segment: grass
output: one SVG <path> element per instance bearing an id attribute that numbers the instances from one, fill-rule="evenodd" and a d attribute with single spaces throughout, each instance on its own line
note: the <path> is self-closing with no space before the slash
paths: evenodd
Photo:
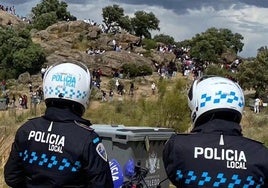
<path id="1" fill-rule="evenodd" d="M 268 113 L 267 115 L 268 109 L 264 108 L 262 109 L 261 113 L 257 114 L 256 114 L 251 110 L 248 108 L 247 107 L 242 120 L 242 124 L 243 132 L 244 136 L 258 141 L 263 142 L 268 148 L 268 124 L 267 126 L 268 118 Z"/>

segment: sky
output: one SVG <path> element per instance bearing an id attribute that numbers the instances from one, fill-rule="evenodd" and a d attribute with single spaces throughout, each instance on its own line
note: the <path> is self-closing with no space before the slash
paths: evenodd
<path id="1" fill-rule="evenodd" d="M 68 5 L 68 11 L 78 19 L 82 20 L 87 19 L 93 20 L 101 25 L 102 21 L 102 8 L 116 4 L 124 9 L 124 14 L 132 17 L 136 11 L 152 12 L 160 21 L 160 32 L 152 32 L 152 37 L 156 34 L 165 34 L 173 37 L 177 42 L 190 39 L 196 35 L 206 31 L 209 28 L 214 27 L 219 29 L 224 28 L 231 30 L 232 32 L 241 34 L 244 38 L 242 42 L 244 43 L 243 51 L 237 55 L 245 58 L 250 57 L 256 57 L 258 48 L 268 45 L 268 0 L 64 0 Z M 7 6 L 15 6 L 16 12 L 19 16 L 26 16 L 30 15 L 32 7 L 34 7 L 43 0 L 1 0 L 0 4 Z"/>

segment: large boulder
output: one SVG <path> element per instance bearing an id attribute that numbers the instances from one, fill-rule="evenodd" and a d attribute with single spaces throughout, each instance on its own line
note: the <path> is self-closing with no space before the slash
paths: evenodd
<path id="1" fill-rule="evenodd" d="M 18 78 L 18 83 L 21 84 L 26 84 L 30 82 L 31 82 L 31 76 L 29 72 L 25 72 L 25 73 L 20 74 Z"/>
<path id="2" fill-rule="evenodd" d="M 94 55 L 90 55 L 84 52 L 72 50 L 66 50 L 64 51 L 57 51 L 47 57 L 48 64 L 50 65 L 54 63 L 66 60 L 76 60 L 84 62 L 89 68 L 91 70 L 101 68 L 102 70 L 102 74 L 105 76 L 111 76 L 112 72 L 115 72 L 113 71 L 119 69 L 125 64 L 135 63 L 138 66 L 146 64 L 146 65 L 151 66 L 153 62 L 149 59 L 141 56 L 135 53 L 130 53 L 126 51 L 117 52 L 115 51 L 109 51 L 102 54 Z"/>

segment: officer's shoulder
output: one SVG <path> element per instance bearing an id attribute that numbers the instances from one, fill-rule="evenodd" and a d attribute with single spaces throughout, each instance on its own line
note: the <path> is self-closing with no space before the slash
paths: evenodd
<path id="1" fill-rule="evenodd" d="M 95 130 L 88 125 L 84 124 L 80 122 L 74 121 L 75 124 L 80 127 L 91 132 Z"/>
<path id="2" fill-rule="evenodd" d="M 250 141 L 250 142 L 259 144 L 263 145 L 264 143 L 257 140 L 252 139 L 247 137 L 243 137 L 248 141 Z"/>
<path id="3" fill-rule="evenodd" d="M 28 121 L 30 121 L 39 120 L 41 118 L 39 117 L 32 117 L 34 118 L 29 118 Z"/>
<path id="4" fill-rule="evenodd" d="M 195 133 L 177 133 L 174 135 L 179 136 L 189 136 L 197 134 Z"/>
<path id="5" fill-rule="evenodd" d="M 172 140 L 173 139 L 183 139 L 190 136 L 195 135 L 195 133 L 177 133 L 172 135 L 171 135 L 170 139 Z"/>

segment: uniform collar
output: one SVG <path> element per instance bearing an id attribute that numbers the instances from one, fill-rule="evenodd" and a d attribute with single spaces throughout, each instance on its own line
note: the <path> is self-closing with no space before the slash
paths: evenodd
<path id="1" fill-rule="evenodd" d="M 219 133 L 228 135 L 241 136 L 242 136 L 242 131 L 241 126 L 237 123 L 230 121 L 223 120 L 219 119 L 214 119 L 212 120 L 207 122 L 197 127 L 193 128 L 192 133 Z"/>
<path id="2" fill-rule="evenodd" d="M 73 113 L 72 112 L 69 108 L 62 108 L 52 107 L 48 107 L 46 110 L 45 115 L 43 117 L 51 121 L 60 122 L 71 122 L 76 121 L 84 124 L 90 126 L 91 124 L 89 120 L 84 119 L 81 117 Z"/>

